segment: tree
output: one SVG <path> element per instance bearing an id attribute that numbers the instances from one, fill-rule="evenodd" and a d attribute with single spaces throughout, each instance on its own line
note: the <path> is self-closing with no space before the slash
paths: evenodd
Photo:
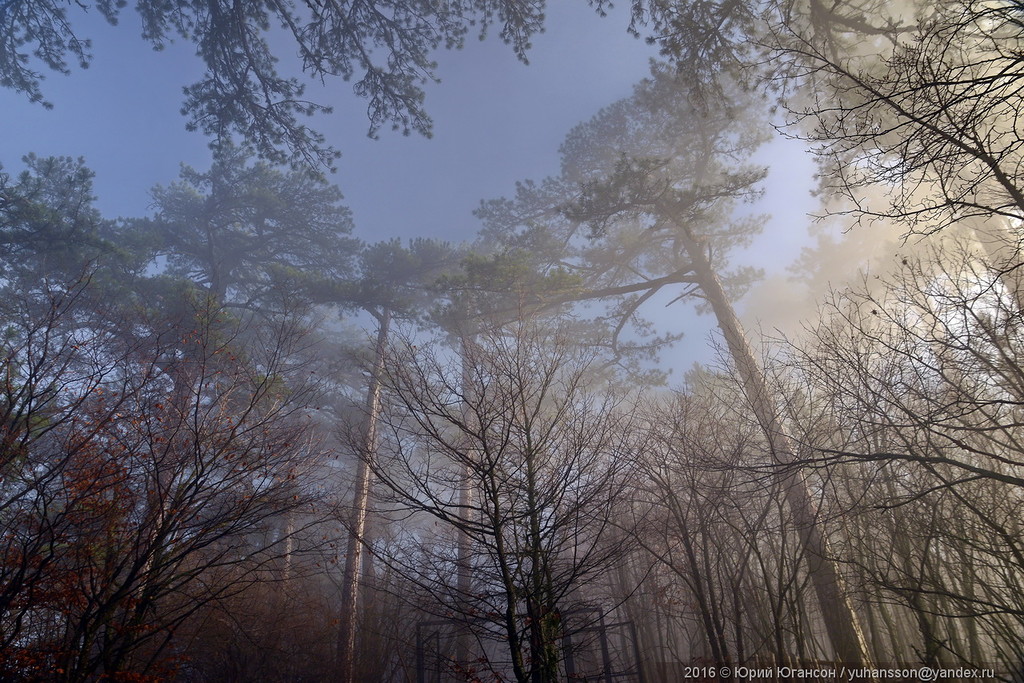
<path id="1" fill-rule="evenodd" d="M 1024 483 L 1015 471 L 1019 463 L 1013 452 L 1016 406 L 1024 392 L 1015 357 L 1019 315 L 1014 297 L 1002 286 L 999 268 L 985 262 L 978 249 L 962 244 L 933 249 L 927 257 L 909 261 L 876 292 L 852 290 L 834 296 L 811 344 L 801 355 L 801 367 L 823 387 L 829 387 L 844 409 L 864 411 L 862 423 L 920 428 L 934 446 L 950 445 L 952 454 L 963 448 L 970 455 L 962 459 L 938 455 L 935 464 L 949 466 L 966 477 L 982 477 L 1015 487 Z M 915 460 L 919 455 L 892 453 L 893 458 Z M 930 457 L 922 452 L 920 463 Z"/>
<path id="2" fill-rule="evenodd" d="M 315 289 L 351 278 L 357 241 L 349 236 L 353 225 L 349 210 L 341 204 L 341 193 L 317 174 L 307 169 L 280 170 L 260 161 L 250 165 L 244 148 L 227 147 L 219 150 L 210 170 L 204 174 L 184 166 L 180 181 L 152 190 L 157 211 L 153 224 L 140 227 L 156 231 L 162 242 L 157 255 L 166 256 L 169 274 L 206 286 L 216 301 L 233 306 L 281 308 L 298 297 L 308 301 L 319 297 Z"/>
<path id="3" fill-rule="evenodd" d="M 931 233 L 966 218 L 979 217 L 1018 221 L 1024 211 L 1024 196 L 1017 180 L 1022 146 L 1012 124 L 1021 105 L 1020 76 L 1015 67 L 1020 55 L 1020 8 L 1014 3 L 987 4 L 969 1 L 948 3 L 930 9 L 922 21 L 890 48 L 862 58 L 828 54 L 806 41 L 791 50 L 818 67 L 819 81 L 829 89 L 831 102 L 817 101 L 806 107 L 794 107 L 794 116 L 808 120 L 807 135 L 820 145 L 818 150 L 828 170 L 826 189 L 846 197 L 861 216 L 893 218 L 907 225 L 908 231 Z M 889 207 L 863 205 L 857 195 L 873 183 L 890 186 Z"/>
<path id="4" fill-rule="evenodd" d="M 576 592 L 603 576 L 624 551 L 626 541 L 611 534 L 619 500 L 642 436 L 629 400 L 612 392 L 603 396 L 594 394 L 593 355 L 579 350 L 558 330 L 546 331 L 527 321 L 479 334 L 457 362 L 437 347 L 424 349 L 404 339 L 389 349 L 382 376 L 381 448 L 371 466 L 387 492 L 385 500 L 392 513 L 407 516 L 407 551 L 385 559 L 416 582 L 432 599 L 418 607 L 453 620 L 471 631 L 483 648 L 480 664 L 499 676 L 510 672 L 519 681 L 558 681 L 561 636 L 588 624 L 573 609 L 589 601 Z M 465 558 L 455 535 L 471 538 L 472 555 Z M 469 587 L 459 580 L 465 561 L 471 562 Z M 466 486 L 474 490 L 472 498 L 461 495 Z M 455 667 L 472 667 L 471 662 L 455 661 Z"/>
<path id="5" fill-rule="evenodd" d="M 869 0 L 846 0 L 830 3 L 819 0 L 719 0 L 703 3 L 683 3 L 672 0 L 649 0 L 634 3 L 631 29 L 634 33 L 649 32 L 648 41 L 659 46 L 663 57 L 702 95 L 717 103 L 723 101 L 720 74 L 724 72 L 748 86 L 768 89 L 784 99 L 791 96 L 800 97 L 802 87 L 813 88 L 816 76 L 814 66 L 787 50 L 795 40 L 811 42 L 830 55 L 871 55 L 880 45 L 893 44 L 915 28 L 930 6 Z"/>
<path id="6" fill-rule="evenodd" d="M 367 544 L 366 529 L 373 470 L 377 447 L 377 434 L 381 408 L 381 384 L 393 318 L 415 319 L 422 315 L 421 307 L 426 303 L 426 289 L 453 260 L 456 253 L 445 244 L 420 238 L 411 242 L 407 250 L 396 240 L 369 246 L 360 253 L 362 277 L 353 290 L 340 282 L 340 301 L 355 299 L 377 322 L 377 332 L 370 375 L 364 404 L 365 424 L 361 440 L 357 447 L 357 459 L 351 514 L 347 521 L 348 537 L 341 591 L 336 674 L 343 681 L 355 680 L 356 629 L 363 547 Z"/>
<path id="7" fill-rule="evenodd" d="M 788 512 L 780 478 L 772 475 L 770 446 L 760 425 L 750 417 L 741 386 L 728 375 L 696 370 L 688 374 L 686 387 L 677 394 L 654 404 L 649 419 L 652 441 L 641 462 L 643 477 L 639 479 L 635 498 L 648 507 L 639 542 L 654 563 L 654 588 L 647 610 L 661 613 L 668 624 L 650 648 L 661 653 L 660 662 L 676 658 L 680 665 L 708 659 L 720 667 L 755 666 L 771 660 L 780 668 L 827 656 L 825 647 L 815 641 L 819 620 L 809 607 L 804 552 L 799 534 Z"/>
<path id="8" fill-rule="evenodd" d="M 983 243 L 1004 243 L 1005 232 L 1016 242 L 1024 198 L 1018 179 L 1021 161 L 1020 135 L 1016 123 L 1020 109 L 1021 10 L 1018 2 L 879 3 L 872 0 L 848 0 L 834 4 L 770 0 L 762 2 L 683 3 L 654 2 L 634 8 L 634 22 L 648 22 L 671 62 L 719 96 L 728 95 L 715 88 L 714 74 L 724 68 L 753 84 L 766 82 L 786 111 L 785 132 L 810 142 L 823 170 L 819 177 L 826 209 L 858 220 L 895 222 L 905 233 L 929 234 L 969 221 Z M 1004 269 L 1015 268 L 1020 255 L 1003 250 Z"/>
<path id="9" fill-rule="evenodd" d="M 36 287 L 42 280 L 77 281 L 88 271 L 92 272 L 95 288 L 102 283 L 95 276 L 102 277 L 104 287 L 116 287 L 117 279 L 138 271 L 143 266 L 130 248 L 136 240 L 124 234 L 123 226 L 102 217 L 93 205 L 92 182 L 94 176 L 81 159 L 74 160 L 66 157 L 41 158 L 30 154 L 23 159 L 27 168 L 15 177 L 0 170 L 0 285 L 12 290 L 12 294 Z M 102 260 L 104 269 L 94 267 Z"/>
<path id="10" fill-rule="evenodd" d="M 298 55 L 304 75 L 323 81 L 330 78 L 355 79 L 354 93 L 369 100 L 370 135 L 387 123 L 404 132 L 430 133 L 431 121 L 423 108 L 423 83 L 434 79 L 433 50 L 460 48 L 472 26 L 479 26 L 482 37 L 492 25 L 500 25 L 500 36 L 523 60 L 531 36 L 542 28 L 543 2 L 520 3 L 503 0 L 455 0 L 448 2 L 397 1 L 340 3 L 253 2 L 241 3 L 231 1 L 168 3 L 147 0 L 136 5 L 143 27 L 142 37 L 158 50 L 177 37 L 194 44 L 206 70 L 200 80 L 186 88 L 182 112 L 188 112 L 188 127 L 212 136 L 218 149 L 236 134 L 253 145 L 262 157 L 277 163 L 289 160 L 315 167 L 330 167 L 337 155 L 320 134 L 302 123 L 303 117 L 330 110 L 304 98 L 305 86 L 296 75 L 279 74 L 277 64 L 282 54 L 270 46 L 279 39 L 292 45 L 282 52 Z M 75 21 L 60 1 L 18 0 L 6 3 L 0 15 L 0 84 L 45 104 L 37 67 L 68 74 L 70 59 L 84 68 L 90 61 L 90 42 L 76 34 Z M 81 11 L 96 10 L 112 24 L 116 23 L 124 3 L 111 0 L 77 4 Z"/>
<path id="11" fill-rule="evenodd" d="M 916 649 L 919 659 L 929 663 L 1015 661 L 1021 648 L 1020 625 L 1021 537 L 1016 519 L 1021 503 L 1019 409 L 1022 386 L 1017 359 L 1021 309 L 1001 265 L 988 262 L 983 250 L 965 238 L 934 247 L 884 280 L 835 294 L 826 307 L 812 341 L 790 350 L 796 382 L 814 409 L 801 416 L 799 440 L 820 475 L 836 482 L 837 506 L 857 513 L 848 517 L 850 551 L 843 554 L 854 564 L 877 604 L 871 611 L 884 611 L 886 602 L 903 605 L 911 628 L 888 628 L 894 653 Z"/>
<path id="12" fill-rule="evenodd" d="M 200 304 L 186 320 L 121 320 L 137 334 L 121 335 L 91 324 L 79 307 L 90 301 L 83 282 L 54 286 L 5 302 L 0 404 L 3 485 L 0 489 L 0 535 L 3 545 L 0 635 L 4 678 L 26 681 L 44 675 L 61 681 L 128 672 L 142 674 L 174 669 L 175 630 L 194 615 L 253 582 L 275 578 L 277 558 L 287 558 L 324 512 L 316 510 L 318 450 L 303 412 L 317 389 L 297 357 L 305 343 L 294 320 L 283 319 L 241 350 L 236 343 L 246 323 Z M 290 531 L 281 534 L 277 520 L 290 514 L 303 515 Z"/>

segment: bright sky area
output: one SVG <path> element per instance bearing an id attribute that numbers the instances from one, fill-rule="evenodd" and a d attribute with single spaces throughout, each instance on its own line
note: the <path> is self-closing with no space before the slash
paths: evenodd
<path id="1" fill-rule="evenodd" d="M 433 139 L 382 131 L 379 140 L 368 139 L 364 101 L 353 96 L 350 84 L 339 81 L 309 87 L 309 98 L 335 107 L 334 114 L 318 116 L 312 123 L 344 154 L 331 181 L 339 185 L 356 217 L 356 235 L 370 242 L 391 237 L 435 236 L 456 241 L 472 239 L 479 226 L 471 214 L 480 200 L 510 194 L 516 180 L 544 177 L 558 171 L 558 146 L 569 129 L 605 105 L 630 94 L 632 85 L 646 75 L 653 48 L 627 34 L 628 13 L 623 6 L 602 19 L 583 3 L 558 0 L 549 7 L 546 33 L 536 37 L 526 67 L 494 36 L 483 42 L 469 41 L 464 51 L 438 54 L 440 84 L 428 87 L 426 105 L 435 122 Z M 86 18 L 71 12 L 83 34 L 93 39 L 94 62 L 88 70 L 76 69 L 71 76 L 49 75 L 42 87 L 55 109 L 46 110 L 12 91 L 0 90 L 0 161 L 9 172 L 19 170 L 23 154 L 82 156 L 97 175 L 95 185 L 99 208 L 107 216 L 137 216 L 149 213 L 151 187 L 175 180 L 181 162 L 206 170 L 211 158 L 202 135 L 186 132 L 181 114 L 182 87 L 196 79 L 201 66 L 190 44 L 179 43 L 157 53 L 140 39 L 137 17 L 128 8 L 118 27 L 111 27 L 94 13 Z M 807 213 L 815 207 L 809 192 L 813 168 L 797 144 L 778 142 L 761 151 L 761 159 L 772 166 L 763 208 L 774 216 L 753 248 L 736 260 L 765 268 L 769 278 L 780 278 L 807 239 Z M 696 319 L 690 308 L 649 310 L 648 315 L 672 328 L 687 330 L 687 340 L 665 355 L 666 365 L 685 370 L 694 360 L 707 360 L 708 318 Z M 773 303 L 760 296 L 758 310 Z M 770 313 L 758 322 L 771 328 Z"/>

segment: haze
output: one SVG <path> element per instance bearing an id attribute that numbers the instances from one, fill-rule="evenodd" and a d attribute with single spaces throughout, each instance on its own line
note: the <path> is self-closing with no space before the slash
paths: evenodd
<path id="1" fill-rule="evenodd" d="M 505 0 L 346 2 L 67 4 L 39 0 L 0 7 L 0 321 L 0 677 L 4 680 L 358 681 L 1017 680 L 1024 654 L 1024 499 L 1021 247 L 1022 216 L 1021 9 L 1016 2 L 718 2 L 546 3 Z"/>

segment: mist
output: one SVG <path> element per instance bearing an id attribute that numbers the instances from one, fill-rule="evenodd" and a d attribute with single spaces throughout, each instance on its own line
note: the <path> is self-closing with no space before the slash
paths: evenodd
<path id="1" fill-rule="evenodd" d="M 562 681 L 1019 680 L 1024 652 L 1024 500 L 1021 237 L 1024 208 L 1020 6 L 1013 2 L 708 2 L 559 3 L 498 1 L 305 3 L 59 3 L 48 0 L 0 8 L 0 543 L 0 679 L 15 681 Z"/>

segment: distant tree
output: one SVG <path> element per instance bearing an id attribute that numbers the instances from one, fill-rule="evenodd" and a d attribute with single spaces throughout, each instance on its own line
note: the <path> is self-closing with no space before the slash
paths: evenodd
<path id="1" fill-rule="evenodd" d="M 75 160 L 65 157 L 41 158 L 30 154 L 23 159 L 27 168 L 16 176 L 0 171 L 0 285 L 16 290 L 33 288 L 48 279 L 55 281 L 78 281 L 90 270 L 93 274 L 95 288 L 100 284 L 97 276 L 111 286 L 120 278 L 141 268 L 145 264 L 139 261 L 130 236 L 123 235 L 119 223 L 103 218 L 93 204 L 93 174 L 81 159 Z M 95 268 L 102 262 L 104 269 Z"/>
<path id="2" fill-rule="evenodd" d="M 341 3 L 252 2 L 242 3 L 228 1 L 168 3 L 146 0 L 135 5 L 143 24 L 143 38 L 158 50 L 177 37 L 194 44 L 206 70 L 200 80 L 186 88 L 182 111 L 188 113 L 188 126 L 213 137 L 218 148 L 236 134 L 256 148 L 260 156 L 277 163 L 288 160 L 328 168 L 338 156 L 321 134 L 304 125 L 303 117 L 330 109 L 303 98 L 305 87 L 297 75 L 279 74 L 277 65 L 284 52 L 299 56 L 303 73 L 313 79 L 355 79 L 354 93 L 369 100 L 369 134 L 388 124 L 404 132 L 430 133 L 431 121 L 424 109 L 422 84 L 435 79 L 433 53 L 438 48 L 460 48 L 474 25 L 483 36 L 492 25 L 499 24 L 501 37 L 524 60 L 531 36 L 542 29 L 543 2 L 520 3 L 507 0 L 398 1 Z M 91 61 L 90 40 L 80 37 L 67 5 L 53 0 L 18 0 L 6 3 L 0 15 L 0 84 L 45 104 L 39 68 L 68 73 L 70 60 L 84 68 Z M 95 9 L 113 25 L 125 3 L 101 0 L 74 6 L 83 11 Z M 283 39 L 291 48 L 276 50 L 270 46 Z"/>
<path id="3" fill-rule="evenodd" d="M 312 291 L 326 282 L 351 281 L 358 241 L 350 236 L 353 224 L 349 210 L 341 204 L 341 193 L 316 173 L 307 169 L 281 170 L 262 162 L 251 163 L 246 151 L 238 146 L 219 149 L 211 169 L 204 174 L 188 167 L 182 169 L 180 181 L 153 189 L 156 213 L 152 222 L 139 228 L 148 228 L 161 237 L 157 255 L 166 256 L 168 273 L 206 287 L 214 299 L 222 304 L 252 308 L 285 308 L 297 298 L 309 301 L 320 297 Z"/>

